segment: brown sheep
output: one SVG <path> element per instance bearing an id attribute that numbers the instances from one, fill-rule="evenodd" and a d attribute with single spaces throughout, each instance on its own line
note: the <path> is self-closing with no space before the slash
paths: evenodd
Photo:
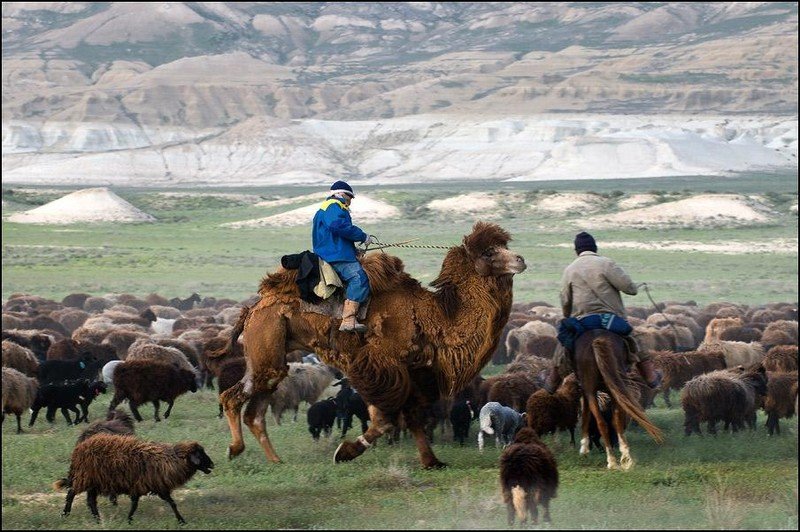
<path id="1" fill-rule="evenodd" d="M 134 420 L 126 413 L 118 408 L 108 412 L 106 420 L 98 421 L 93 422 L 81 432 L 76 443 L 80 443 L 88 438 L 100 433 L 123 435 L 134 435 L 135 431 L 134 426 Z"/>
<path id="2" fill-rule="evenodd" d="M 14 413 L 17 420 L 17 434 L 22 433 L 21 422 L 21 414 L 28 411 L 35 401 L 38 389 L 38 382 L 36 378 L 28 377 L 13 368 L 2 367 L 2 419 L 4 422 L 5 414 Z"/>
<path id="3" fill-rule="evenodd" d="M 780 320 L 770 323 L 765 329 L 761 340 L 763 344 L 769 347 L 776 345 L 798 345 L 798 322 L 787 320 Z"/>
<path id="4" fill-rule="evenodd" d="M 798 345 L 776 345 L 768 351 L 763 360 L 763 365 L 767 371 L 778 372 L 787 372 L 798 371 Z"/>
<path id="5" fill-rule="evenodd" d="M 36 377 L 38 373 L 39 361 L 31 350 L 15 343 L 9 340 L 2 340 L 2 366 L 13 368 L 19 371 L 29 377 Z"/>
<path id="6" fill-rule="evenodd" d="M 146 360 L 170 363 L 175 366 L 186 370 L 195 373 L 195 368 L 181 350 L 173 347 L 162 346 L 152 342 L 150 339 L 140 339 L 133 343 L 130 347 L 125 361 Z"/>
<path id="7" fill-rule="evenodd" d="M 186 524 L 171 496 L 172 491 L 186 483 L 199 470 L 209 475 L 214 465 L 199 443 L 191 441 L 170 444 L 141 441 L 130 435 L 98 434 L 78 444 L 73 451 L 68 477 L 53 483 L 56 489 L 68 488 L 63 516 L 69 515 L 74 497 L 83 492 L 87 492 L 87 504 L 93 516 L 99 521 L 100 517 L 97 506 L 97 495 L 115 496 L 126 493 L 132 499 L 127 521 L 131 522 L 141 497 L 153 493 L 168 503 L 180 524 Z"/>
<path id="8" fill-rule="evenodd" d="M 744 326 L 745 327 L 734 327 L 724 330 L 720 335 L 720 339 L 724 341 L 755 342 L 760 342 L 762 335 L 762 331 L 756 328 Z"/>
<path id="9" fill-rule="evenodd" d="M 155 422 L 160 421 L 159 410 L 161 399 L 167 403 L 168 407 L 164 414 L 165 419 L 169 417 L 175 400 L 178 396 L 188 391 L 197 392 L 197 386 L 194 372 L 179 368 L 169 363 L 146 360 L 125 361 L 118 365 L 114 372 L 113 380 L 115 389 L 115 394 L 109 406 L 109 410 L 113 410 L 122 400 L 128 399 L 130 409 L 137 421 L 141 422 L 142 418 L 138 411 L 138 405 L 148 402 L 153 402 L 155 410 Z"/>
<path id="10" fill-rule="evenodd" d="M 795 413 L 797 394 L 798 371 L 783 373 L 769 372 L 768 376 L 767 393 L 764 399 L 764 404 L 763 408 L 767 416 L 766 426 L 770 435 L 776 432 L 780 434 L 779 418 L 792 418 Z"/>
<path id="11" fill-rule="evenodd" d="M 540 388 L 533 375 L 528 374 L 524 372 L 517 372 L 513 373 L 505 373 L 488 378 L 486 382 L 491 382 L 487 397 L 488 402 L 497 402 L 504 406 L 507 406 L 519 412 L 525 412 L 526 404 L 530 395 Z"/>
<path id="12" fill-rule="evenodd" d="M 85 302 L 88 298 L 93 297 L 89 294 L 81 293 L 73 293 L 68 295 L 63 298 L 61 304 L 66 307 L 73 307 L 79 309 L 83 309 Z"/>
<path id="13" fill-rule="evenodd" d="M 675 327 L 681 330 L 680 328 L 688 328 L 691 335 L 689 340 L 682 331 L 680 336 L 676 340 L 676 347 L 682 347 L 686 350 L 695 348 L 703 339 L 705 332 L 692 317 L 682 314 L 673 314 L 667 313 L 666 308 L 665 313 L 657 313 L 652 315 L 647 318 L 646 323 L 653 325 L 662 329 L 667 328 Z"/>
<path id="14" fill-rule="evenodd" d="M 756 342 L 750 343 L 716 340 L 710 343 L 703 342 L 697 349 L 698 352 L 716 352 L 721 351 L 724 355 L 726 362 L 728 368 L 736 367 L 740 365 L 748 366 L 762 361 L 764 356 L 764 349 L 762 345 Z"/>
<path id="15" fill-rule="evenodd" d="M 129 348 L 137 341 L 143 339 L 148 339 L 149 335 L 144 332 L 121 329 L 117 330 L 115 329 L 104 337 L 101 345 L 109 347 L 115 351 L 117 357 L 121 360 L 125 360 L 127 356 Z"/>
<path id="16" fill-rule="evenodd" d="M 110 300 L 103 297 L 99 297 L 91 296 L 84 301 L 83 310 L 91 314 L 95 314 L 103 311 L 113 306 L 115 304 Z"/>
<path id="17" fill-rule="evenodd" d="M 711 320 L 707 326 L 705 336 L 702 343 L 711 343 L 715 341 L 719 341 L 721 335 L 725 330 L 736 327 L 742 327 L 743 325 L 742 318 L 736 317 L 720 318 L 718 317 Z"/>
<path id="18" fill-rule="evenodd" d="M 30 349 L 40 361 L 46 360 L 46 355 L 49 348 L 55 341 L 53 336 L 36 331 L 15 329 L 16 330 L 8 330 L 4 329 L 2 332 L 2 340 L 10 340 L 19 345 Z"/>
<path id="19" fill-rule="evenodd" d="M 689 352 L 675 353 L 668 351 L 652 351 L 651 356 L 654 364 L 662 373 L 663 378 L 660 387 L 667 408 L 673 407 L 669 398 L 671 390 L 680 390 L 688 381 L 697 376 L 709 372 L 726 368 L 724 354 L 720 351 L 699 352 L 695 351 Z"/>
<path id="20" fill-rule="evenodd" d="M 505 373 L 507 374 L 519 372 L 527 372 L 536 378 L 540 375 L 542 371 L 548 370 L 552 365 L 552 360 L 532 355 L 523 355 L 515 358 L 507 367 Z"/>
<path id="21" fill-rule="evenodd" d="M 51 316 L 58 320 L 59 323 L 68 331 L 70 335 L 81 326 L 83 325 L 90 315 L 83 310 L 71 308 L 61 310 L 51 313 Z"/>
<path id="22" fill-rule="evenodd" d="M 526 403 L 527 421 L 528 427 L 532 428 L 537 434 L 541 435 L 554 433 L 558 430 L 569 430 L 571 438 L 571 444 L 575 446 L 575 429 L 581 409 L 581 390 L 574 373 L 570 373 L 563 381 L 561 385 L 553 395 L 544 390 L 539 390 L 530 395 Z"/>
<path id="23" fill-rule="evenodd" d="M 105 345 L 99 345 L 89 342 L 81 342 L 70 339 L 65 339 L 54 343 L 47 351 L 47 360 L 78 360 L 87 357 L 94 357 L 101 365 L 118 358 L 113 349 Z"/>
<path id="24" fill-rule="evenodd" d="M 687 436 L 695 432 L 701 434 L 700 423 L 706 420 L 710 434 L 716 434 L 716 423 L 724 420 L 726 429 L 730 426 L 734 432 L 748 424 L 751 428 L 755 428 L 755 415 L 759 397 L 767 393 L 767 377 L 762 364 L 757 364 L 745 370 L 738 368 L 717 371 L 701 375 L 687 382 L 681 392 L 681 400 L 685 415 L 684 429 Z"/>
<path id="25" fill-rule="evenodd" d="M 544 511 L 543 518 L 545 522 L 551 522 L 549 507 L 549 500 L 556 497 L 559 480 L 557 465 L 555 458 L 533 429 L 523 427 L 516 435 L 513 443 L 504 450 L 500 458 L 500 481 L 503 500 L 507 508 L 507 518 L 509 526 L 514 525 L 515 515 L 521 523 L 526 523 L 529 511 L 532 524 L 538 524 L 538 511 L 537 504 L 542 504 Z"/>

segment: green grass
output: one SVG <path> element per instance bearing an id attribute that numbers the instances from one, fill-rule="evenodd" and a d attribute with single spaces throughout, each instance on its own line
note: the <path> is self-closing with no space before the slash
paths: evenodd
<path id="1" fill-rule="evenodd" d="M 284 464 L 268 464 L 252 436 L 245 430 L 246 451 L 232 462 L 224 457 L 229 438 L 226 422 L 217 418 L 216 393 L 207 390 L 179 398 L 169 420 L 154 423 L 151 405 L 140 409 L 145 420 L 136 427 L 138 437 L 167 443 L 191 438 L 200 442 L 217 465 L 210 475 L 199 473 L 174 495 L 190 529 L 363 528 L 505 528 L 505 511 L 500 498 L 498 460 L 500 451 L 489 445 L 482 455 L 476 448 L 474 424 L 468 447 L 453 445 L 449 433 L 436 432 L 435 453 L 450 466 L 441 472 L 420 469 L 416 450 L 410 438 L 390 447 L 383 440 L 354 462 L 334 465 L 331 457 L 340 440 L 337 436 L 314 443 L 306 429 L 304 406 L 296 424 L 287 416 L 279 427 L 268 415 L 267 429 Z M 560 489 L 551 509 L 555 528 L 628 529 L 632 528 L 705 529 L 724 528 L 795 529 L 797 525 L 797 420 L 782 420 L 782 436 L 768 437 L 760 414 L 758 431 L 689 438 L 682 435 L 682 411 L 658 406 L 647 413 L 667 434 L 666 444 L 658 446 L 636 427 L 628 432 L 636 466 L 627 472 L 605 470 L 605 453 L 593 451 L 588 458 L 580 457 L 566 434 L 545 437 L 559 464 Z M 70 453 L 81 427 L 68 427 L 60 416 L 52 427 L 41 416 L 26 434 L 16 435 L 13 416 L 3 426 L 3 528 L 130 529 L 125 519 L 129 503 L 124 496 L 116 508 L 101 498 L 99 506 L 102 520 L 98 526 L 91 518 L 83 494 L 77 497 L 70 517 L 60 517 L 65 494 L 52 491 L 52 483 L 67 474 Z M 167 505 L 153 495 L 142 499 L 133 526 L 146 529 L 179 529 Z M 96 420 L 108 405 L 108 394 L 90 407 L 90 416 Z"/>

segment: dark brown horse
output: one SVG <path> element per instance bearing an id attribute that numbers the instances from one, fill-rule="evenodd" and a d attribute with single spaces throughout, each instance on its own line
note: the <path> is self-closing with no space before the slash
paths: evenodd
<path id="1" fill-rule="evenodd" d="M 580 336 L 575 344 L 575 361 L 576 373 L 583 392 L 584 406 L 582 414 L 582 435 L 580 453 L 586 456 L 589 452 L 589 440 L 590 414 L 594 417 L 603 440 L 607 456 L 607 468 L 612 469 L 630 469 L 634 462 L 630 455 L 630 449 L 624 433 L 629 417 L 635 419 L 659 444 L 664 440 L 660 429 L 650 422 L 636 399 L 632 397 L 626 386 L 623 378 L 626 355 L 626 348 L 621 337 L 604 329 L 589 331 Z M 613 451 L 610 435 L 609 427 L 600 410 L 597 399 L 597 391 L 606 391 L 612 397 L 612 425 L 618 436 L 621 457 L 618 463 Z"/>

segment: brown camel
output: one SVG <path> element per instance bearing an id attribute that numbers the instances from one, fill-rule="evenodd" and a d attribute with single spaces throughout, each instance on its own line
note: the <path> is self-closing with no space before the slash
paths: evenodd
<path id="1" fill-rule="evenodd" d="M 384 433 L 391 430 L 401 414 L 415 439 L 423 466 L 429 468 L 445 466 L 435 456 L 424 432 L 425 408 L 441 397 L 452 396 L 467 386 L 491 358 L 511 309 L 513 275 L 527 268 L 523 258 L 507 249 L 510 234 L 497 225 L 478 221 L 460 246 L 450 248 L 444 260 L 439 277 L 430 284 L 435 290 L 428 290 L 406 273 L 399 258 L 383 253 L 370 254 L 360 260 L 368 275 L 372 295 L 366 317 L 367 333 L 338 332 L 340 319 L 304 310 L 295 281 L 297 271 L 280 269 L 262 280 L 259 291 L 261 298 L 232 332 L 231 346 L 242 333 L 247 366 L 245 377 L 221 396 L 232 435 L 228 457 L 235 457 L 244 450 L 240 412 L 245 403 L 244 420 L 272 463 L 280 461 L 271 444 L 264 423 L 267 399 L 287 373 L 286 353 L 294 349 L 303 349 L 316 352 L 322 361 L 343 371 L 369 405 L 371 425 L 355 442 L 344 441 L 334 453 L 335 462 L 352 460 L 361 454 Z"/>

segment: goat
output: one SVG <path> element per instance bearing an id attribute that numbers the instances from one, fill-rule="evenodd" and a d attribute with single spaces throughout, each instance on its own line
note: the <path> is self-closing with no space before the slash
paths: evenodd
<path id="1" fill-rule="evenodd" d="M 186 523 L 171 496 L 171 492 L 184 484 L 199 470 L 209 475 L 214 464 L 201 445 L 195 441 L 172 444 L 141 441 L 132 436 L 124 435 L 98 434 L 78 444 L 72 452 L 68 477 L 54 482 L 54 489 L 68 488 L 63 516 L 69 515 L 74 498 L 78 493 L 87 492 L 87 504 L 93 516 L 99 521 L 100 517 L 97 505 L 97 495 L 114 496 L 126 493 L 132 499 L 127 521 L 131 522 L 141 497 L 153 493 L 169 504 L 180 525 Z"/>
<path id="2" fill-rule="evenodd" d="M 517 431 L 525 425 L 526 421 L 526 414 L 521 414 L 510 407 L 504 406 L 497 402 L 489 402 L 484 405 L 480 411 L 479 417 L 480 429 L 478 433 L 478 446 L 480 451 L 483 451 L 484 443 L 484 434 L 495 434 L 496 446 L 507 446 L 513 439 Z"/>

